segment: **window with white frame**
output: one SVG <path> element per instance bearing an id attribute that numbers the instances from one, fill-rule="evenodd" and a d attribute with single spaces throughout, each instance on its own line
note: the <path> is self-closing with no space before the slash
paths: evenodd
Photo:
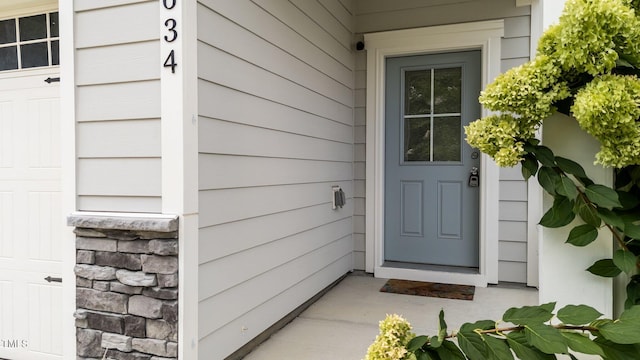
<path id="1" fill-rule="evenodd" d="M 34 68 L 59 65 L 59 35 L 58 12 L 41 14 L 0 20 L 0 71 Z"/>

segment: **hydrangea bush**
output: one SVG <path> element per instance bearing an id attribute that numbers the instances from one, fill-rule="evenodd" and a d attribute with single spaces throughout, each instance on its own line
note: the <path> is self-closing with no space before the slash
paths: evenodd
<path id="1" fill-rule="evenodd" d="M 525 180 L 535 175 L 543 189 L 554 198 L 554 204 L 540 220 L 542 226 L 554 228 L 568 225 L 577 218 L 582 221 L 569 232 L 567 243 L 577 246 L 585 246 L 596 240 L 600 228 L 608 228 L 618 246 L 612 258 L 599 260 L 586 270 L 598 276 L 613 277 L 624 272 L 630 279 L 627 289 L 626 308 L 640 304 L 640 276 L 638 272 L 640 261 L 640 29 L 639 0 L 568 0 L 558 24 L 551 27 L 540 39 L 537 56 L 532 61 L 503 73 L 482 92 L 479 100 L 487 109 L 500 113 L 475 121 L 465 128 L 468 143 L 491 156 L 499 166 L 513 166 L 520 163 Z M 540 144 L 535 135 L 543 121 L 554 121 L 548 116 L 557 111 L 572 116 L 582 129 L 600 142 L 600 150 L 595 157 L 595 163 L 615 168 L 616 180 L 613 188 L 593 183 L 579 164 L 554 155 L 552 150 Z"/>
<path id="2" fill-rule="evenodd" d="M 480 101 L 485 108 L 503 114 L 498 118 L 491 116 L 478 120 L 466 127 L 467 142 L 493 157 L 499 166 L 514 166 L 525 158 L 524 144 L 535 138 L 535 132 L 543 120 L 558 110 L 574 116 L 582 128 L 601 142 L 602 147 L 596 158 L 596 162 L 605 166 L 620 167 L 640 164 L 640 156 L 631 149 L 638 139 L 638 70 L 640 66 L 640 18 L 636 14 L 638 0 L 568 0 L 564 11 L 558 24 L 547 30 L 539 42 L 537 55 L 532 61 L 503 73 L 481 93 Z M 598 131 L 604 128 L 611 129 L 605 135 Z"/>
<path id="3" fill-rule="evenodd" d="M 379 324 L 380 333 L 370 347 L 364 360 L 404 360 L 408 355 L 407 346 L 410 340 L 414 338 L 415 334 L 411 332 L 412 328 L 408 321 L 397 314 L 389 315 L 383 320 Z"/>
<path id="4" fill-rule="evenodd" d="M 609 229 L 617 245 L 613 257 L 596 261 L 587 271 L 601 277 L 615 277 L 623 273 L 627 276 L 625 310 L 617 320 L 602 319 L 596 310 L 584 305 L 570 305 L 553 313 L 555 304 L 509 309 L 501 320 L 514 326 L 501 327 L 499 322 L 487 320 L 464 324 L 458 332 L 447 333 L 443 312 L 440 313 L 440 330 L 436 336 L 418 336 L 407 342 L 406 337 L 389 337 L 389 324 L 381 328 L 381 334 L 365 360 L 467 360 L 509 360 L 514 358 L 540 360 L 556 359 L 556 354 L 564 354 L 576 360 L 574 353 L 597 355 L 606 360 L 640 359 L 640 177 L 640 0 L 567 0 L 558 24 L 548 29 L 539 41 L 537 54 L 534 60 L 501 74 L 482 93 L 479 100 L 484 107 L 495 113 L 465 126 L 468 143 L 489 155 L 502 167 L 520 164 L 525 180 L 535 176 L 542 187 L 554 200 L 552 207 L 541 218 L 540 225 L 551 228 L 564 227 L 578 219 L 565 241 L 574 246 L 586 246 L 595 241 L 601 228 Z M 573 117 L 582 129 L 600 142 L 601 147 L 595 158 L 597 164 L 615 168 L 615 185 L 610 187 L 594 183 L 578 163 L 555 155 L 551 149 L 538 143 L 536 132 L 544 121 L 554 121 L 548 117 L 557 111 Z M 410 324 L 403 322 L 402 328 L 410 329 Z"/>

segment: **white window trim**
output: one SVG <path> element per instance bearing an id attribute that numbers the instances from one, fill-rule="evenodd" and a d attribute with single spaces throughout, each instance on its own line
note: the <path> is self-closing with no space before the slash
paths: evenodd
<path id="1" fill-rule="evenodd" d="M 504 34 L 504 20 L 486 21 L 366 34 L 364 35 L 367 53 L 366 162 L 366 271 L 374 273 L 376 277 L 391 278 L 464 284 L 480 286 L 498 282 L 498 244 L 499 168 L 490 158 L 483 154 L 481 158 L 480 215 L 480 261 L 479 274 L 466 274 L 451 272 L 431 271 L 383 267 L 384 257 L 383 251 L 384 217 L 384 165 L 385 57 L 393 56 L 477 49 L 482 50 L 482 84 L 483 88 L 500 73 L 501 38 Z M 482 109 L 482 117 L 490 114 L 486 109 Z"/>

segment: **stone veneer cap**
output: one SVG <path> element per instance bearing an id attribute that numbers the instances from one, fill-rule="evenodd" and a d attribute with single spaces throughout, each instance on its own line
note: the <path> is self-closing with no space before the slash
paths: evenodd
<path id="1" fill-rule="evenodd" d="M 97 213 L 88 213 L 76 212 L 67 217 L 67 225 L 82 228 L 107 229 L 119 230 L 142 231 L 165 232 L 172 232 L 178 230 L 178 216 L 170 215 L 155 214 L 148 216 L 140 216 L 140 214 Z"/>

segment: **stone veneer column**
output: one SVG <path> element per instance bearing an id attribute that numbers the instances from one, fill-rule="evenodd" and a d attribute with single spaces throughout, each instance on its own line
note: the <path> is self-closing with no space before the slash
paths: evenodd
<path id="1" fill-rule="evenodd" d="M 106 359 L 123 360 L 161 360 L 178 359 L 178 218 L 162 216 L 156 217 L 145 217 L 86 215 L 79 213 L 68 217 L 68 225 L 75 227 L 76 241 L 76 335 L 78 359 L 102 359 L 106 351 Z"/>

